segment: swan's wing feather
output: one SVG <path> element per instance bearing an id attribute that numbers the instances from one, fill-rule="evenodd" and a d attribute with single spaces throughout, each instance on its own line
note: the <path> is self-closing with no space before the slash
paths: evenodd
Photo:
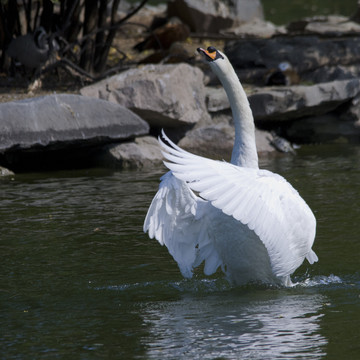
<path id="1" fill-rule="evenodd" d="M 212 238 L 208 231 L 208 210 L 205 208 L 212 205 L 196 196 L 190 189 L 186 183 L 173 176 L 172 172 L 168 172 L 161 179 L 159 189 L 150 206 L 144 222 L 144 232 L 148 232 L 150 238 L 156 238 L 161 245 L 165 245 L 177 263 L 184 277 L 191 277 L 193 269 L 205 260 L 205 273 L 209 275 L 215 272 L 217 268 L 221 265 L 221 261 L 214 247 Z"/>
<path id="2" fill-rule="evenodd" d="M 278 276 L 286 276 L 291 274 L 303 261 L 306 256 L 311 263 L 317 260 L 315 253 L 311 250 L 315 235 L 316 221 L 313 213 L 298 193 L 284 178 L 269 171 L 249 168 L 243 168 L 224 162 L 207 159 L 190 153 L 178 147 L 163 135 L 170 146 L 159 140 L 165 157 L 168 161 L 164 163 L 177 178 L 186 182 L 191 189 L 198 192 L 202 198 L 211 202 L 213 206 L 221 210 L 247 226 L 257 234 L 267 248 L 274 273 Z"/>

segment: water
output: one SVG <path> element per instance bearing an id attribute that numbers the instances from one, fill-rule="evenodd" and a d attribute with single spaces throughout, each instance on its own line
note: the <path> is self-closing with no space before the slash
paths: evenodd
<path id="1" fill-rule="evenodd" d="M 262 160 L 262 166 L 285 176 L 300 192 L 312 208 L 318 220 L 318 229 L 314 249 L 321 260 L 313 266 L 304 263 L 292 277 L 298 284 L 291 289 L 260 286 L 231 287 L 220 272 L 208 279 L 198 271 L 192 280 L 184 280 L 166 249 L 142 233 L 142 225 L 147 208 L 156 190 L 162 170 L 116 172 L 100 169 L 18 175 L 0 181 L 0 246 L 1 260 L 0 283 L 0 359 L 7 359 L 217 359 L 356 359 L 360 358 L 360 279 L 359 262 L 360 244 L 358 232 L 360 181 L 360 147 L 348 145 L 321 145 L 302 148 L 296 157 L 288 155 Z"/>
<path id="2" fill-rule="evenodd" d="M 305 17 L 309 17 L 321 15 L 337 15 L 350 16 L 354 14 L 358 5 L 355 0 L 295 0 L 288 1 L 280 0 L 260 0 L 263 6 L 265 18 L 276 24 L 288 24 L 289 22 L 298 20 Z"/>

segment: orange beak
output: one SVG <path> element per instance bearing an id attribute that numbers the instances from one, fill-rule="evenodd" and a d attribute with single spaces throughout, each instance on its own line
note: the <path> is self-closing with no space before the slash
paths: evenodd
<path id="1" fill-rule="evenodd" d="M 210 53 L 208 50 L 202 48 L 198 48 L 197 50 L 200 54 L 201 52 L 212 60 L 215 60 L 216 56 L 216 51 Z"/>

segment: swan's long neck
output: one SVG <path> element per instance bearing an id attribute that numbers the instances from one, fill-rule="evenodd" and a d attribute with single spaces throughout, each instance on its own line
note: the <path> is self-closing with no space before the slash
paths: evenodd
<path id="1" fill-rule="evenodd" d="M 243 167 L 258 168 L 258 158 L 255 139 L 255 128 L 253 116 L 246 94 L 235 72 L 230 63 L 227 59 L 224 59 L 226 67 L 225 71 L 218 67 L 213 69 L 219 78 L 227 94 L 231 106 L 235 129 L 235 141 L 231 159 L 231 163 Z"/>

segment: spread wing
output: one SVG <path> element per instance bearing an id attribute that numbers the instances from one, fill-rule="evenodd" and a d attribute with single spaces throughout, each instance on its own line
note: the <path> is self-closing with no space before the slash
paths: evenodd
<path id="1" fill-rule="evenodd" d="M 174 177 L 172 173 L 168 172 L 161 179 L 159 189 L 150 206 L 144 222 L 144 232 L 148 232 L 150 238 L 156 238 L 161 245 L 165 245 L 177 263 L 184 277 L 191 277 L 193 268 L 199 265 L 205 259 L 205 264 L 204 273 L 209 275 L 215 272 L 217 268 L 221 265 L 221 261 L 213 245 L 213 240 L 208 231 L 208 216 L 213 207 L 206 201 L 196 196 L 190 189 L 186 183 Z"/>
<path id="2" fill-rule="evenodd" d="M 305 257 L 312 263 L 317 260 L 317 256 L 311 249 L 315 237 L 316 221 L 312 211 L 294 188 L 282 177 L 266 170 L 239 167 L 226 162 L 217 161 L 198 156 L 185 151 L 170 141 L 163 132 L 164 139 L 172 146 L 167 145 L 159 138 L 160 143 L 163 149 L 163 154 L 168 161 L 164 163 L 171 171 L 175 177 L 183 181 L 193 190 L 199 193 L 200 197 L 210 202 L 216 208 L 246 225 L 258 235 L 268 251 L 274 274 L 278 276 L 287 276 L 294 272 L 302 263 Z M 188 211 L 191 212 L 191 205 Z"/>

